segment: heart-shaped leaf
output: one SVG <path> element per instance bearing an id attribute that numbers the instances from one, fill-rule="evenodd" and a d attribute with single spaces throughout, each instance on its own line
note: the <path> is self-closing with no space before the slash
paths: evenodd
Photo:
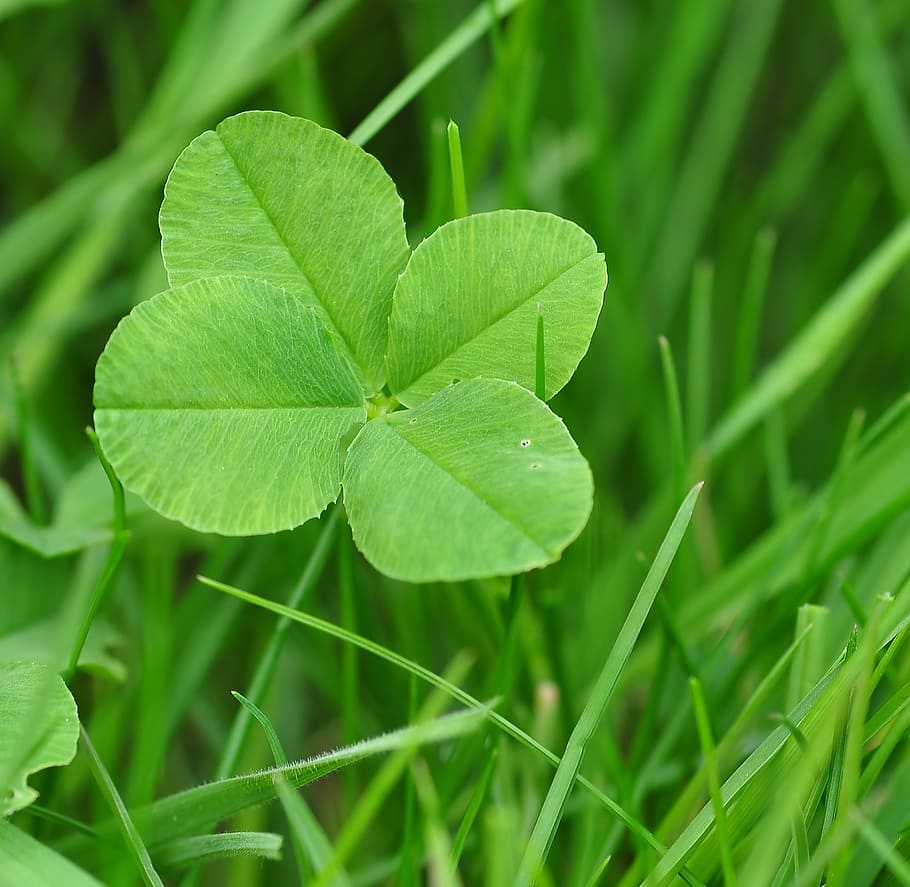
<path id="1" fill-rule="evenodd" d="M 366 424 L 351 446 L 344 471 L 345 502 L 355 542 L 370 562 L 387 575 L 409 581 L 445 581 L 518 572 L 552 563 L 584 527 L 592 506 L 593 486 L 590 468 L 560 419 L 542 402 L 513 381 L 475 379 L 447 387 L 413 410 L 396 412 Z"/>
<path id="2" fill-rule="evenodd" d="M 339 494 L 343 454 L 342 439 L 366 419 L 362 388 L 315 310 L 296 297 L 263 281 L 227 277 L 200 280 L 163 293 L 136 307 L 114 332 L 97 364 L 95 391 L 95 425 L 107 457 L 124 483 L 159 512 L 198 530 L 238 535 L 272 532 L 297 526 L 320 513 Z"/>
<path id="3" fill-rule="evenodd" d="M 538 310 L 544 315 L 546 335 L 546 399 L 561 389 L 571 377 L 588 348 L 602 304 L 606 280 L 606 265 L 592 238 L 575 224 L 548 213 L 505 210 L 458 219 L 441 227 L 416 248 L 395 289 L 390 324 L 387 367 L 390 386 L 400 402 L 413 407 L 454 380 L 484 376 L 513 380 L 533 391 L 535 382 L 535 345 Z"/>
<path id="4" fill-rule="evenodd" d="M 294 294 L 319 311 L 325 325 L 337 332 L 371 395 L 383 385 L 388 316 L 394 284 L 409 256 L 401 200 L 393 182 L 376 159 L 335 133 L 310 121 L 274 112 L 248 112 L 229 118 L 194 140 L 180 156 L 168 180 L 160 215 L 162 250 L 171 286 L 211 276 L 242 275 L 266 280 Z"/>
<path id="5" fill-rule="evenodd" d="M 31 804 L 38 792 L 28 786 L 26 780 L 29 775 L 45 768 L 68 764 L 75 755 L 78 736 L 78 717 L 75 701 L 60 676 L 46 665 L 34 662 L 17 661 L 0 664 L 0 816 L 5 816 Z"/>

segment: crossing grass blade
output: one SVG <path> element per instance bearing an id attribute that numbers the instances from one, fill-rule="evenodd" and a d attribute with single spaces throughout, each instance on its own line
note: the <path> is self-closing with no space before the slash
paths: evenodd
<path id="1" fill-rule="evenodd" d="M 376 755 L 389 753 L 406 746 L 449 741 L 468 734 L 483 722 L 487 710 L 481 706 L 477 709 L 446 716 L 421 724 L 405 727 L 322 755 L 249 774 L 211 782 L 161 799 L 134 811 L 134 817 L 149 846 L 154 847 L 187 835 L 194 835 L 239 812 L 274 799 L 277 795 L 276 778 L 283 777 L 288 785 L 299 788 L 342 768 Z"/>
<path id="2" fill-rule="evenodd" d="M 122 834 L 128 851 L 145 883 L 149 887 L 164 887 L 162 880 L 156 871 L 145 844 L 108 772 L 95 749 L 85 729 L 80 724 L 80 738 L 87 755 L 89 766 L 101 792 L 115 816 L 118 827 Z"/>
<path id="3" fill-rule="evenodd" d="M 843 348 L 882 289 L 910 256 L 910 217 L 897 227 L 892 233 L 839 288 L 791 343 L 768 367 L 756 382 L 720 421 L 708 436 L 703 447 L 704 456 L 717 458 L 740 440 L 758 422 L 797 391 L 823 366 L 842 358 Z"/>
<path id="4" fill-rule="evenodd" d="M 382 645 L 321 619 L 287 607 L 225 583 L 199 575 L 198 581 L 219 591 L 354 645 L 409 672 L 424 681 L 447 692 L 451 697 L 464 705 L 481 711 L 498 729 L 543 757 L 555 768 L 559 765 L 561 759 L 519 727 L 482 703 L 470 694 L 423 666 Z M 603 792 L 591 780 L 576 774 L 576 780 L 632 832 L 662 855 L 667 850 L 644 825 Z M 693 884 L 698 882 L 686 875 L 688 883 Z"/>
<path id="5" fill-rule="evenodd" d="M 317 872 L 323 869 L 332 854 L 332 845 L 316 818 L 300 794 L 290 787 L 284 778 L 278 777 L 276 781 L 277 792 L 289 824 L 298 864 L 298 873 L 301 884 L 306 884 L 310 876 L 310 866 Z M 268 717 L 261 709 L 240 693 L 232 691 L 234 697 L 261 726 L 268 742 L 276 767 L 286 766 L 289 761 L 273 725 Z M 338 866 L 330 883 L 334 887 L 349 887 L 350 879 L 342 867 Z"/>
<path id="6" fill-rule="evenodd" d="M 527 844 L 515 885 L 521 887 L 532 884 L 545 860 L 558 828 L 568 796 L 576 780 L 588 744 L 604 714 L 621 675 L 683 537 L 702 487 L 700 482 L 689 493 L 681 505 L 662 543 L 584 709 L 572 732 Z"/>

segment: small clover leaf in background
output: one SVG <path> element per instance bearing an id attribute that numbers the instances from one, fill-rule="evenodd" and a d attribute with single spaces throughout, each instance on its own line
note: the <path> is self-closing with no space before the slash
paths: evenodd
<path id="1" fill-rule="evenodd" d="M 28 661 L 0 662 L 0 793 L 0 816 L 6 816 L 31 804 L 39 794 L 26 783 L 29 775 L 52 766 L 60 766 L 70 763 L 75 755 L 79 728 L 76 704 L 62 678 L 48 665 Z"/>
<path id="2" fill-rule="evenodd" d="M 161 513 L 199 530 L 242 536 L 288 529 L 318 515 L 342 490 L 356 544 L 378 570 L 408 581 L 451 580 L 519 572 L 553 562 L 586 525 L 594 492 L 589 468 L 560 419 L 533 395 L 537 314 L 547 321 L 547 398 L 567 383 L 588 347 L 606 287 L 606 266 L 592 239 L 575 224 L 543 212 L 503 211 L 472 216 L 444 225 L 409 254 L 400 197 L 379 162 L 343 138 L 308 121 L 270 112 L 249 112 L 229 119 L 188 146 L 169 177 L 161 212 L 162 248 L 172 288 L 136 308 L 116 329 L 98 363 L 95 389 L 96 427 L 106 454 L 125 485 Z"/>

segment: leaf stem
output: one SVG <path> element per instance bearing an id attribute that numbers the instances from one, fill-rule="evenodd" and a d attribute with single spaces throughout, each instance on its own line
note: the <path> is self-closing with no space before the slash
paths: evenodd
<path id="1" fill-rule="evenodd" d="M 103 453 L 95 429 L 88 427 L 86 432 L 111 486 L 113 497 L 113 521 L 114 533 L 102 571 L 96 583 L 74 639 L 67 665 L 63 673 L 64 680 L 69 683 L 75 674 L 82 651 L 95 617 L 110 584 L 114 577 L 131 538 L 131 534 L 126 525 L 125 501 L 123 487 L 113 468 Z"/>

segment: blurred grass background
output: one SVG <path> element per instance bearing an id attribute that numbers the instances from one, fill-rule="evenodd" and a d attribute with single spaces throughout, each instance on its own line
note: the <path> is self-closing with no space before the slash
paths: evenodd
<path id="1" fill-rule="evenodd" d="M 452 215 L 445 123 L 459 123 L 471 211 L 521 206 L 563 214 L 588 229 L 606 255 L 611 276 L 599 329 L 577 376 L 555 403 L 594 469 L 598 493 L 591 524 L 560 565 L 530 578 L 518 621 L 519 667 L 507 713 L 556 750 L 561 748 L 684 490 L 695 480 L 709 480 L 688 541 L 670 576 L 665 607 L 653 618 L 584 766 L 655 830 L 698 765 L 698 736 L 683 696 L 690 673 L 703 679 L 718 738 L 793 638 L 800 605 L 821 604 L 832 619 L 820 661 L 831 662 L 858 616 L 845 587 L 869 610 L 877 594 L 902 589 L 909 571 L 910 435 L 900 399 L 910 387 L 910 4 L 904 0 L 706 0 L 700 4 L 587 0 L 509 3 L 415 0 L 205 0 L 137 3 L 0 1 L 0 358 L 14 360 L 24 393 L 40 503 L 49 511 L 92 455 L 82 429 L 90 422 L 93 365 L 113 326 L 135 303 L 166 287 L 155 219 L 167 170 L 190 139 L 236 110 L 271 107 L 349 133 L 432 52 L 454 48 L 466 22 L 505 13 L 431 78 L 418 77 L 417 95 L 365 142 L 399 184 L 412 244 Z M 124 681 L 83 675 L 75 685 L 83 720 L 130 804 L 212 778 L 236 706 L 227 691 L 245 688 L 274 622 L 192 582 L 197 570 L 283 600 L 316 542 L 317 526 L 258 541 L 204 539 L 140 515 L 135 540 L 101 615 L 120 641 L 111 652 L 126 665 Z M 464 647 L 477 659 L 467 683 L 482 698 L 497 667 L 507 582 L 413 589 L 377 577 L 359 560 L 345 532 L 307 606 L 439 671 Z M 323 639 L 293 631 L 264 703 L 292 758 L 404 723 L 410 710 L 408 680 Z M 466 883 L 498 884 L 495 860 L 506 867 L 549 776 L 539 763 L 515 748 L 501 753 L 492 791 L 462 872 Z M 583 884 L 605 851 L 618 854 L 615 872 L 646 856 L 600 811 L 577 802 L 552 852 L 552 884 Z M 0 568 L 8 600 L 40 584 L 45 616 L 66 605 L 102 566 L 97 548 L 44 561 L 5 542 Z M 399 785 L 361 843 L 354 869 L 396 856 L 413 791 Z M 308 797 L 329 835 L 345 820 L 371 770 L 366 766 L 314 787 Z M 0 455 L 5 479 L 24 498 L 21 436 L 11 375 L 0 385 Z M 101 813 L 84 768 L 72 767 L 48 787 L 61 810 Z M 294 883 L 293 865 L 235 863 L 209 871 L 210 883 Z M 453 808 L 481 770 L 481 748 L 439 786 Z M 665 336 L 681 394 L 682 431 L 669 414 L 658 336 Z M 872 426 L 898 404 L 883 437 L 848 436 L 857 409 Z M 771 729 L 763 712 L 738 750 L 746 753 Z M 254 735 L 243 760 L 250 767 L 267 764 L 265 744 Z M 248 821 L 277 827 L 281 812 L 259 810 Z M 105 487 L 97 485 L 91 507 L 108 508 Z M 801 698 L 780 687 L 778 709 Z"/>

